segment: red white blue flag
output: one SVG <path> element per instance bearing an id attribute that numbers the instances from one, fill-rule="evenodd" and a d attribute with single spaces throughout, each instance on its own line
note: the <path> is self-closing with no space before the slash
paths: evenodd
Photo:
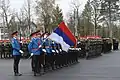
<path id="1" fill-rule="evenodd" d="M 64 22 L 61 22 L 58 27 L 54 30 L 50 36 L 48 36 L 48 38 L 56 42 L 61 44 L 62 48 L 64 51 L 69 51 L 67 50 L 71 47 L 69 46 L 76 46 L 77 41 L 75 37 L 71 32 L 67 26 L 66 26 Z"/>

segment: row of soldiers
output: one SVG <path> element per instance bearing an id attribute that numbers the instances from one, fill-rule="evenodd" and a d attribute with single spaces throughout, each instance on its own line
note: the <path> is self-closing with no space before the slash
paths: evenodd
<path id="1" fill-rule="evenodd" d="M 98 42 L 100 41 L 96 39 L 96 41 L 95 40 L 91 40 L 87 39 L 90 41 L 83 40 L 82 38 L 79 42 L 78 40 L 78 44 L 77 47 L 81 48 L 79 55 L 79 56 L 84 58 L 86 55 L 87 54 L 85 54 L 87 50 L 86 51 L 86 46 L 87 42 L 93 41 L 94 43 L 95 41 L 95 44 L 99 46 L 97 43 L 98 43 L 102 44 L 100 46 L 102 45 L 102 53 L 106 53 L 112 50 L 112 44 L 110 40 L 111 39 L 105 38 L 101 41 L 103 42 Z M 1 42 L 0 45 L 0 58 L 3 59 L 1 58 L 9 59 L 7 58 L 12 58 L 12 53 L 11 55 L 12 51 L 12 50 L 10 42 Z M 30 54 L 28 52 L 27 45 L 28 47 L 28 42 L 24 42 L 26 43 L 22 43 L 22 50 L 26 53 L 21 56 L 24 58 L 28 58 Z M 118 40 L 114 39 L 113 40 L 113 50 L 118 50 L 119 43 Z M 90 44 L 92 44 L 91 46 L 92 48 L 93 43 Z"/>
<path id="2" fill-rule="evenodd" d="M 102 38 L 104 39 L 100 38 L 96 39 L 97 38 L 91 38 L 89 39 L 80 39 L 82 40 L 78 41 L 78 43 L 77 47 L 82 49 L 80 51 L 79 57 L 88 59 L 89 58 L 94 57 L 101 56 L 102 53 L 107 53 L 111 51 L 113 46 L 113 50 L 118 50 L 119 44 L 119 42 L 114 39 L 113 40 L 113 44 L 111 40 L 112 39 L 106 38 Z"/>
<path id="3" fill-rule="evenodd" d="M 99 42 L 99 40 L 95 39 L 97 40 L 91 40 L 87 41 L 82 39 L 79 41 L 78 40 L 78 44 L 77 47 L 81 48 L 81 49 L 78 56 L 83 57 L 83 58 L 87 55 L 85 54 L 87 50 L 86 51 L 86 46 L 87 42 L 91 41 L 95 42 L 95 44 L 99 46 L 98 43 L 102 44 L 100 46 L 102 45 L 102 53 L 106 53 L 112 50 L 112 44 L 110 40 L 111 39 L 106 38 L 101 41 L 103 42 Z M 9 59 L 7 58 L 12 58 L 12 53 L 11 55 L 12 51 L 12 50 L 10 42 L 1 42 L 0 45 L 0 58 L 3 59 L 1 58 Z M 22 50 L 26 53 L 21 56 L 24 58 L 28 58 L 30 54 L 28 52 L 27 45 L 28 47 L 28 42 L 24 42 L 26 43 L 22 43 Z M 119 43 L 118 40 L 114 39 L 113 40 L 113 50 L 118 50 Z M 93 43 L 90 44 L 92 44 L 91 46 L 92 48 Z"/>
<path id="4" fill-rule="evenodd" d="M 46 33 L 43 35 L 42 36 L 38 30 L 37 32 L 35 32 L 30 35 L 31 39 L 31 40 L 28 45 L 25 45 L 29 48 L 28 49 L 30 55 L 29 59 L 31 59 L 31 63 L 32 71 L 34 72 L 34 76 L 43 74 L 43 73 L 47 72 L 47 71 L 52 69 L 53 70 L 61 68 L 65 66 L 69 66 L 71 64 L 76 63 L 78 62 L 78 58 L 77 54 L 79 54 L 75 51 L 70 51 L 66 52 L 62 50 L 62 48 L 60 44 L 47 38 L 48 35 L 49 37 L 49 33 Z M 19 68 L 18 70 L 19 62 L 22 54 L 23 55 L 26 53 L 22 50 L 22 46 L 19 42 L 18 38 L 17 37 L 18 33 L 17 31 L 13 33 L 12 34 L 13 39 L 12 37 L 11 41 L 12 47 L 13 52 L 14 66 L 13 65 L 14 71 L 14 75 L 16 76 L 20 76 L 23 75 L 19 73 Z"/>
<path id="5" fill-rule="evenodd" d="M 8 59 L 13 58 L 12 53 L 12 46 L 10 42 L 0 42 L 0 58 L 3 59 Z M 21 46 L 22 50 L 26 53 L 21 56 L 24 58 L 28 58 L 29 57 L 28 48 L 27 50 L 28 43 L 22 43 L 22 48 Z"/>
<path id="6" fill-rule="evenodd" d="M 75 53 L 71 52 L 67 52 L 63 51 L 61 45 L 58 43 L 47 38 L 50 34 L 46 32 L 43 36 L 41 35 L 39 31 L 36 32 L 31 34 L 31 41 L 28 45 L 28 49 L 31 55 L 32 61 L 31 60 L 32 71 L 34 72 L 34 76 L 36 76 L 38 74 L 42 75 L 41 74 L 46 72 L 47 72 L 47 71 L 52 69 L 53 70 L 61 68 L 65 66 L 67 66 L 73 63 L 77 63 L 78 61 L 77 51 L 76 53 L 74 52 Z M 43 69 L 43 73 L 42 71 Z"/>
<path id="7" fill-rule="evenodd" d="M 50 34 L 48 33 L 43 34 L 45 35 L 41 35 L 39 31 L 32 33 L 31 36 L 31 40 L 29 44 L 25 46 L 28 47 L 28 50 L 30 54 L 30 58 L 32 58 L 31 63 L 32 71 L 34 72 L 34 76 L 38 75 L 36 74 L 41 74 L 41 70 L 43 69 L 44 70 L 43 73 L 44 73 L 49 70 L 52 69 L 52 70 L 64 67 L 65 66 L 67 66 L 73 63 L 79 62 L 78 61 L 78 53 L 79 55 L 78 51 L 80 51 L 80 49 L 78 50 L 74 50 L 72 49 L 67 52 L 63 51 L 61 46 L 60 44 L 53 41 L 47 38 Z M 90 41 L 86 41 L 85 52 L 86 52 L 85 54 L 86 58 L 88 58 L 92 56 L 96 56 L 101 55 L 102 49 L 103 51 L 102 46 L 102 40 L 96 40 L 98 41 L 94 40 L 96 41 L 92 40 L 88 40 Z M 20 58 L 20 56 L 17 56 L 22 54 L 19 54 L 24 52 L 20 49 L 22 49 L 19 44 L 16 37 L 17 32 L 16 31 L 13 35 L 12 41 L 11 39 L 14 61 L 14 69 L 15 75 L 22 75 L 17 72 L 19 72 L 18 70 L 18 66 Z M 83 49 L 82 47 L 79 48 Z M 22 55 L 24 55 L 23 53 Z"/>
<path id="8" fill-rule="evenodd" d="M 79 56 L 83 58 L 90 59 L 88 58 L 94 57 L 101 56 L 102 50 L 102 40 L 100 39 L 89 39 L 85 40 L 81 40 L 78 45 L 77 47 L 80 47 L 81 49 L 80 55 Z"/>
<path id="9" fill-rule="evenodd" d="M 0 57 L 1 59 L 6 58 L 4 59 L 12 58 L 12 53 L 11 55 L 12 51 L 12 50 L 10 42 L 5 42 L 7 43 L 1 42 L 0 45 Z"/>

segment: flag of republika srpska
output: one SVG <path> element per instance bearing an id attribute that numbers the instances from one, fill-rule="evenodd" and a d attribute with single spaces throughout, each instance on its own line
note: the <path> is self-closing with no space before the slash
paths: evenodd
<path id="1" fill-rule="evenodd" d="M 62 48 L 64 51 L 69 51 L 67 50 L 71 47 L 69 46 L 76 46 L 76 42 L 77 42 L 76 38 L 74 36 L 65 24 L 64 22 L 61 22 L 57 28 L 52 32 L 50 36 L 48 36 L 48 38 L 56 42 L 61 44 Z"/>

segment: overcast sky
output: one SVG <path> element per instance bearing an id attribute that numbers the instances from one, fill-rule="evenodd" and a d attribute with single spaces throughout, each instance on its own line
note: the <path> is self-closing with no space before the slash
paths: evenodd
<path id="1" fill-rule="evenodd" d="M 57 0 L 57 2 L 55 3 L 59 4 L 59 5 L 63 12 L 65 18 L 66 16 L 67 18 L 67 13 L 70 12 L 70 11 L 72 8 L 70 4 L 71 4 L 71 0 Z M 18 12 L 19 10 L 23 5 L 25 2 L 25 0 L 10 0 L 11 8 L 13 8 L 17 10 Z M 81 3 L 80 10 L 82 11 L 84 7 L 85 3 L 86 5 L 87 0 L 79 0 L 80 5 Z M 34 2 L 36 0 L 31 0 Z"/>

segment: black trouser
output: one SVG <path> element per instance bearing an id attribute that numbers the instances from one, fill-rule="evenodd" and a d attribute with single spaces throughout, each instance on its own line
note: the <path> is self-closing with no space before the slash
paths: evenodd
<path id="1" fill-rule="evenodd" d="M 52 68 L 53 70 L 54 68 L 54 66 L 55 58 L 53 53 L 51 56 L 50 54 L 50 64 Z"/>
<path id="2" fill-rule="evenodd" d="M 14 56 L 14 73 L 19 73 L 19 69 L 17 68 L 19 68 L 18 64 L 19 66 L 20 57 L 22 56 L 18 55 L 14 55 L 13 58 Z"/>
<path id="3" fill-rule="evenodd" d="M 34 71 L 34 67 L 33 56 L 31 58 L 31 65 L 32 71 Z"/>
<path id="4" fill-rule="evenodd" d="M 46 70 L 45 59 L 46 55 L 45 57 L 45 53 L 42 53 L 39 57 L 39 69 L 40 71 L 43 65 L 44 72 L 46 72 Z M 42 66 L 41 67 L 41 65 L 42 65 Z"/>
<path id="5" fill-rule="evenodd" d="M 3 53 L 2 50 L 0 56 L 1 54 L 1 58 L 4 58 L 2 57 Z"/>
<path id="6" fill-rule="evenodd" d="M 46 55 L 45 58 L 45 62 L 46 68 L 50 69 L 48 68 L 52 67 L 52 69 L 54 69 L 53 65 L 54 67 L 54 61 L 53 57 L 54 59 L 53 55 Z"/>
<path id="7" fill-rule="evenodd" d="M 33 68 L 33 70 L 36 74 L 38 72 L 39 66 L 39 55 L 33 55 L 32 60 L 33 58 L 33 65 L 34 63 Z"/>

